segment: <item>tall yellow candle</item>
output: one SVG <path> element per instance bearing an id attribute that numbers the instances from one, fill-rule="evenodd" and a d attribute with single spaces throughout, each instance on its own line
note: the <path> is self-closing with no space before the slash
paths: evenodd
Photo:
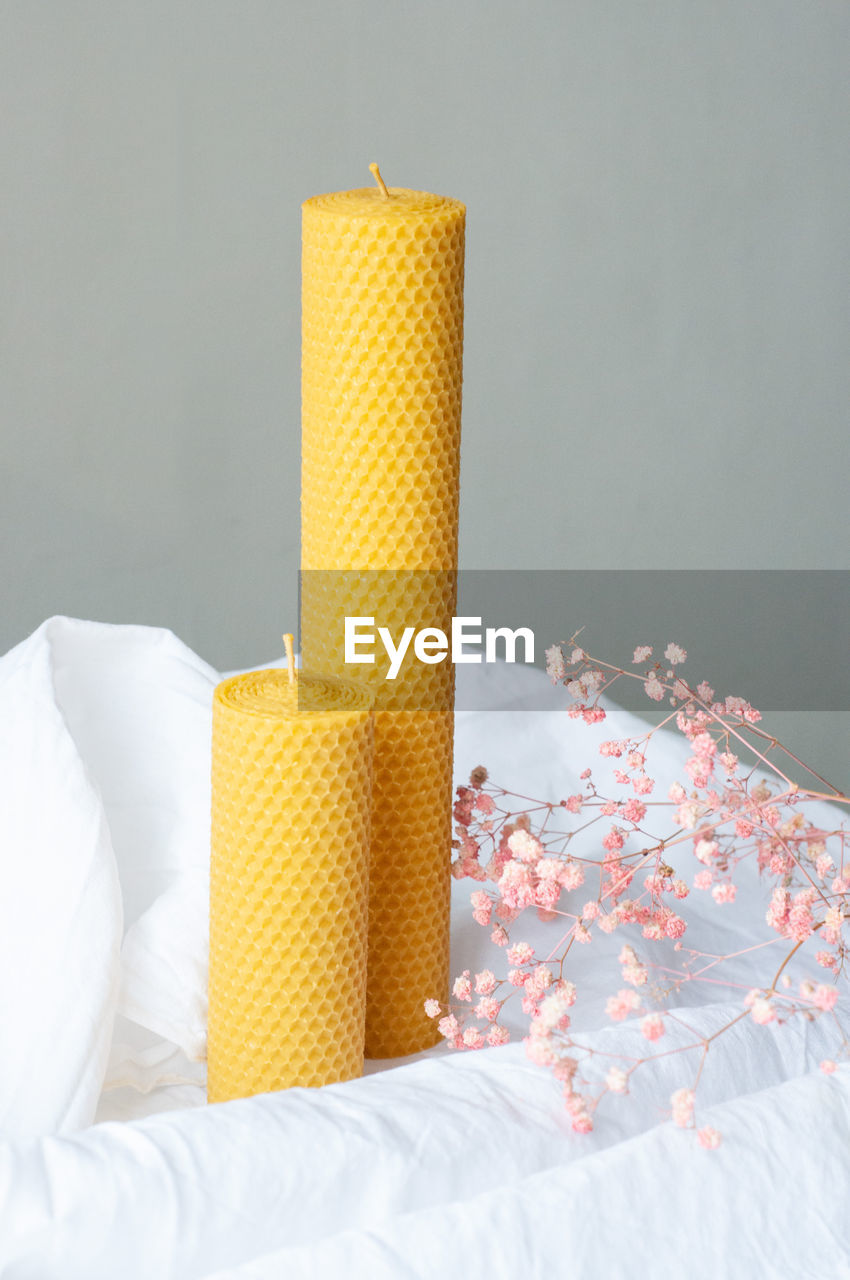
<path id="1" fill-rule="evenodd" d="M 229 678 L 216 687 L 213 704 L 208 1063 L 207 1095 L 211 1103 L 297 1085 L 316 1086 L 360 1076 L 364 1053 L 369 844 L 373 726 L 370 694 L 354 683 L 300 673 L 296 681 L 291 671 L 272 669 Z"/>
<path id="2" fill-rule="evenodd" d="M 396 635 L 407 625 L 448 628 L 455 610 L 462 364 L 465 207 L 456 199 L 384 185 L 375 165 L 376 187 L 318 196 L 303 205 L 302 320 L 302 649 L 312 665 L 344 673 L 343 616 L 373 615 Z M 436 1042 L 435 1028 L 422 1011 L 426 997 L 446 998 L 448 983 L 453 697 L 452 668 L 444 663 L 437 666 L 411 666 L 391 685 L 380 666 L 358 668 L 358 678 L 371 679 L 376 696 L 366 1053 L 373 1058 L 414 1053 Z"/>

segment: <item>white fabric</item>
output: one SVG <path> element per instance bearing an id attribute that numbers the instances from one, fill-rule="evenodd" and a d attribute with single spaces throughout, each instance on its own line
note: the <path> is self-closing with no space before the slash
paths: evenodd
<path id="1" fill-rule="evenodd" d="M 144 1089 L 164 1078 L 200 1081 L 202 1072 L 187 1060 L 203 1058 L 204 1048 L 208 860 L 210 703 L 217 675 L 167 631 L 54 618 L 0 660 L 0 863 L 3 887 L 0 911 L 0 1133 L 19 1139 L 91 1124 L 104 1085 L 131 1082 Z"/>
<path id="2" fill-rule="evenodd" d="M 345 1230 L 315 1245 L 286 1248 L 239 1266 L 218 1270 L 209 1280 L 308 1280 L 317 1276 L 362 1277 L 371 1280 L 482 1276 L 497 1279 L 576 1277 L 630 1280 L 651 1276 L 669 1280 L 749 1280 L 780 1277 L 790 1280 L 824 1280 L 850 1276 L 846 1203 L 848 1150 L 850 1146 L 850 1069 L 832 1080 L 810 1075 L 715 1108 L 710 1118 L 733 1136 L 723 1149 L 708 1154 L 686 1149 L 687 1137 L 669 1125 L 655 1128 L 627 1142 L 484 1192 L 463 1195 L 444 1205 L 424 1205 L 370 1227 Z"/>
<path id="3" fill-rule="evenodd" d="M 56 619 L 0 660 L 0 850 L 4 889 L 0 902 L 0 1275 L 11 1280 L 253 1278 L 437 1276 L 846 1276 L 850 1067 L 827 1079 L 816 1068 L 831 1049 L 828 1020 L 758 1028 L 748 1018 L 714 1043 L 700 1089 L 698 1119 L 724 1131 L 721 1150 L 707 1153 L 661 1118 L 668 1095 L 691 1079 L 679 1054 L 637 1074 L 629 1099 L 611 1099 L 589 1137 L 571 1133 L 554 1079 L 528 1062 L 520 1045 L 461 1055 L 433 1051 L 406 1065 L 370 1064 L 365 1079 L 316 1091 L 299 1090 L 207 1108 L 203 1094 L 209 785 L 210 696 L 218 675 L 166 631 Z M 616 709 L 593 731 L 563 715 L 563 697 L 538 672 L 506 668 L 498 674 L 500 703 L 515 710 L 458 713 L 456 746 L 458 779 L 482 761 L 505 786 L 555 800 L 578 789 L 577 772 L 594 757 L 593 739 L 633 734 L 642 722 Z M 581 995 L 572 1023 L 602 1052 L 644 1044 L 635 1023 L 610 1024 L 601 1005 L 617 979 L 611 954 L 624 940 L 616 935 L 570 956 Z M 743 875 L 737 903 L 721 911 L 702 894 L 688 899 L 689 937 L 706 949 L 730 950 L 752 920 L 764 920 L 764 887 Z M 469 916 L 470 881 L 454 885 L 453 968 L 497 966 L 501 958 Z M 681 1037 L 709 1035 L 728 1019 L 727 994 L 691 985 L 680 994 Z M 667 734 L 653 747 L 654 772 L 664 787 L 682 770 L 683 748 Z M 465 666 L 458 670 L 461 700 L 480 702 L 495 671 Z M 764 965 L 749 954 L 737 961 L 736 982 L 763 981 Z M 525 933 L 533 943 L 553 936 L 537 923 Z"/>

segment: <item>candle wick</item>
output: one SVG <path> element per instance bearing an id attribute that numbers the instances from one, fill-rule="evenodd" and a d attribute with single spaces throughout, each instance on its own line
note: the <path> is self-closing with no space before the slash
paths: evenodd
<path id="1" fill-rule="evenodd" d="M 285 633 L 283 638 L 286 656 L 288 674 L 290 683 L 294 683 L 296 678 L 294 658 L 294 636 L 290 633 Z"/>
<path id="2" fill-rule="evenodd" d="M 370 171 L 373 175 L 384 197 L 388 198 L 390 193 L 382 177 L 377 163 L 372 162 L 369 166 Z"/>

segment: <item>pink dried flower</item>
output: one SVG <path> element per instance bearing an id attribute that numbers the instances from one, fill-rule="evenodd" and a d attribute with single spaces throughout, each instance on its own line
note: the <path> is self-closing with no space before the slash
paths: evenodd
<path id="1" fill-rule="evenodd" d="M 457 1018 L 452 1013 L 442 1018 L 438 1024 L 438 1029 L 441 1035 L 447 1039 L 452 1039 L 458 1035 L 460 1028 Z"/>
<path id="2" fill-rule="evenodd" d="M 545 650 L 546 664 L 546 670 L 549 677 L 553 684 L 558 684 L 563 680 L 566 674 L 566 666 L 563 653 L 559 645 L 553 645 Z"/>
<path id="3" fill-rule="evenodd" d="M 494 973 L 490 970 L 485 969 L 475 974 L 475 992 L 480 995 L 487 996 L 491 995 L 496 986 L 496 979 Z"/>
<path id="4" fill-rule="evenodd" d="M 826 1012 L 830 1011 L 835 1007 L 838 997 L 838 991 L 836 987 L 825 984 L 817 984 L 811 998 L 815 1007 L 822 1011 Z"/>
<path id="5" fill-rule="evenodd" d="M 743 699 L 739 698 L 726 698 L 726 711 L 730 711 L 730 703 L 732 713 L 740 715 L 745 722 L 752 724 L 758 723 L 763 718 L 760 712 Z"/>
<path id="6" fill-rule="evenodd" d="M 535 889 L 531 872 L 528 866 L 518 861 L 511 860 L 505 866 L 498 883 L 498 888 L 504 902 L 509 908 L 522 909 L 533 904 L 535 900 Z"/>
<path id="7" fill-rule="evenodd" d="M 507 842 L 509 848 L 515 859 L 528 864 L 534 864 L 543 856 L 544 850 L 540 841 L 527 830 L 520 828 L 512 833 Z"/>
<path id="8" fill-rule="evenodd" d="M 797 894 L 789 911 L 787 928 L 789 936 L 796 942 L 802 942 L 812 935 L 814 928 L 814 922 L 810 905 Z"/>
<path id="9" fill-rule="evenodd" d="M 494 1024 L 489 1029 L 486 1038 L 488 1043 L 492 1046 L 500 1046 L 508 1043 L 510 1039 L 510 1034 L 507 1029 L 502 1026 Z"/>
<path id="10" fill-rule="evenodd" d="M 424 1006 L 425 1012 L 428 1017 L 433 1019 L 439 1016 L 441 1012 L 441 1003 L 434 999 L 429 999 L 425 1001 Z"/>
<path id="11" fill-rule="evenodd" d="M 492 901 L 486 891 L 478 890 L 471 895 L 471 903 L 473 907 L 473 918 L 479 925 L 486 926 L 491 923 L 493 907 Z"/>
<path id="12" fill-rule="evenodd" d="M 622 948 L 619 957 L 619 962 L 622 967 L 622 975 L 624 980 L 634 986 L 641 986 L 646 984 L 648 979 L 648 971 L 646 967 L 640 960 L 632 947 L 627 945 Z"/>
<path id="13" fill-rule="evenodd" d="M 644 689 L 648 697 L 655 701 L 662 701 L 665 695 L 665 689 L 656 676 L 654 674 L 644 682 Z"/>
<path id="14" fill-rule="evenodd" d="M 706 1126 L 697 1130 L 697 1137 L 701 1147 L 708 1150 L 715 1149 L 721 1145 L 722 1137 L 718 1130 L 710 1126 Z"/>
<path id="15" fill-rule="evenodd" d="M 622 832 L 616 826 L 612 826 L 603 838 L 602 843 L 603 847 L 609 852 L 619 852 L 624 846 L 625 841 Z"/>
<path id="16" fill-rule="evenodd" d="M 542 964 L 538 964 L 532 972 L 530 979 L 533 983 L 535 987 L 542 991 L 548 988 L 553 983 L 553 976 L 550 968 L 546 965 Z"/>
<path id="17" fill-rule="evenodd" d="M 834 864 L 832 859 L 829 855 L 824 853 L 817 858 L 815 864 L 817 875 L 823 879 L 832 874 L 834 870 Z"/>
<path id="18" fill-rule="evenodd" d="M 616 996 L 609 997 L 606 1003 L 606 1013 L 612 1020 L 619 1021 L 625 1020 L 632 1013 L 640 1007 L 640 998 L 636 991 L 625 988 L 620 990 Z"/>
<path id="19" fill-rule="evenodd" d="M 584 1109 L 576 1111 L 572 1116 L 572 1126 L 575 1131 L 581 1134 L 587 1134 L 593 1131 L 593 1123 L 589 1113 Z"/>
<path id="20" fill-rule="evenodd" d="M 567 1011 L 572 1002 L 566 994 L 557 990 L 551 992 L 538 1001 L 535 1017 L 531 1024 L 531 1038 L 548 1039 L 555 1030 L 565 1030 L 569 1024 L 569 1018 Z"/>
<path id="21" fill-rule="evenodd" d="M 782 935 L 787 933 L 791 899 L 789 891 L 781 886 L 774 889 L 766 914 L 766 920 L 769 925 Z"/>
<path id="22" fill-rule="evenodd" d="M 642 1034 L 648 1041 L 653 1042 L 662 1037 L 665 1033 L 665 1027 L 663 1017 L 657 1013 L 653 1013 L 648 1015 L 641 1020 L 640 1027 Z"/>
<path id="23" fill-rule="evenodd" d="M 552 992 L 549 998 L 557 997 L 560 1002 L 562 1002 L 565 1008 L 571 1007 L 575 1004 L 577 997 L 577 990 L 574 984 L 568 980 L 560 979 L 555 984 Z"/>
<path id="24" fill-rule="evenodd" d="M 456 999 L 463 1001 L 471 1001 L 472 995 L 472 991 L 470 971 L 466 969 L 461 976 L 455 979 L 453 986 L 453 993 Z"/>
<path id="25" fill-rule="evenodd" d="M 506 954 L 509 963 L 513 965 L 522 965 L 530 963 L 534 957 L 534 949 L 526 942 L 521 941 L 514 944 L 509 948 Z"/>
<path id="26" fill-rule="evenodd" d="M 552 879 L 540 879 L 535 889 L 535 901 L 538 907 L 550 911 L 554 909 L 558 902 L 561 892 L 561 888 L 558 882 Z"/>
<path id="27" fill-rule="evenodd" d="M 700 806 L 696 803 L 692 801 L 687 801 L 681 804 L 675 814 L 675 821 L 681 826 L 686 829 L 692 829 L 696 827 L 701 811 Z"/>
<path id="28" fill-rule="evenodd" d="M 695 1097 L 693 1089 L 681 1088 L 673 1093 L 670 1099 L 673 1123 L 680 1127 L 689 1127 L 692 1121 Z"/>
<path id="29" fill-rule="evenodd" d="M 489 996 L 485 996 L 480 999 L 474 1010 L 475 1016 L 482 1020 L 493 1023 L 496 1020 L 500 1012 L 501 1006 L 499 1001 Z"/>
<path id="30" fill-rule="evenodd" d="M 609 1090 L 616 1093 L 623 1093 L 627 1092 L 628 1082 L 628 1077 L 626 1072 L 622 1069 L 613 1065 L 606 1074 L 605 1079 L 606 1084 Z"/>
<path id="31" fill-rule="evenodd" d="M 572 861 L 568 861 L 562 864 L 558 877 L 560 883 L 565 890 L 571 891 L 581 886 L 584 882 L 585 877 L 584 870 L 580 864 Z"/>
<path id="32" fill-rule="evenodd" d="M 844 921 L 844 906 L 843 905 L 834 905 L 828 908 L 824 917 L 824 936 L 831 935 L 831 942 L 838 942 L 839 940 Z"/>
<path id="33" fill-rule="evenodd" d="M 686 921 L 672 913 L 671 915 L 667 916 L 664 925 L 664 933 L 667 938 L 677 940 L 684 936 L 687 929 Z"/>
<path id="34" fill-rule="evenodd" d="M 531 1035 L 524 1040 L 524 1045 L 527 1057 L 538 1066 L 551 1068 L 556 1066 L 559 1057 L 547 1040 L 539 1036 Z M 533 1029 L 535 1024 L 531 1024 Z"/>
<path id="35" fill-rule="evenodd" d="M 694 852 L 697 859 L 705 865 L 710 865 L 717 856 L 719 852 L 719 847 L 716 841 L 707 839 L 698 839 L 695 844 Z"/>
<path id="36" fill-rule="evenodd" d="M 636 824 L 642 822 L 646 815 L 647 811 L 646 804 L 634 798 L 630 798 L 623 806 L 621 812 L 622 816 L 627 820 Z"/>
<path id="37" fill-rule="evenodd" d="M 750 1008 L 753 1021 L 760 1025 L 765 1025 L 775 1019 L 775 1013 L 772 999 L 758 991 L 754 993 L 750 992 L 744 1003 Z"/>

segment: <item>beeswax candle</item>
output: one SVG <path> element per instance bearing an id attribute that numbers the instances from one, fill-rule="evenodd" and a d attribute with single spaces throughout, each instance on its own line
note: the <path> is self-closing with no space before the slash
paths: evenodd
<path id="1" fill-rule="evenodd" d="M 229 678 L 217 686 L 213 703 L 209 1003 L 208 1026 L 208 1100 L 220 1101 L 296 1085 L 321 1085 L 361 1075 L 364 1053 L 369 840 L 373 730 L 370 694 L 353 683 L 301 673 L 296 683 L 285 670 L 272 669 Z"/>
<path id="2" fill-rule="evenodd" d="M 345 673 L 342 616 L 374 615 L 396 635 L 408 624 L 448 628 L 455 610 L 462 361 L 465 209 L 457 200 L 383 184 L 375 166 L 376 187 L 314 197 L 303 205 L 302 324 L 302 651 L 334 672 Z M 395 683 L 384 682 L 381 668 L 358 667 L 358 677 L 371 679 L 376 701 L 366 1052 L 369 1057 L 399 1056 L 425 1049 L 439 1037 L 422 1009 L 426 997 L 447 997 L 448 966 L 453 710 L 453 671 L 448 664 L 415 668 L 410 664 Z"/>

